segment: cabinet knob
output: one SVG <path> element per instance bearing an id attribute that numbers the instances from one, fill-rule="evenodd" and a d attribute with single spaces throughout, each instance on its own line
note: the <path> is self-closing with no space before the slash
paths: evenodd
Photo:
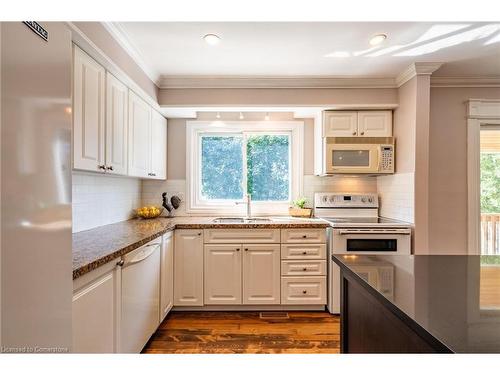
<path id="1" fill-rule="evenodd" d="M 122 266 L 124 265 L 124 260 L 120 260 L 116 265 L 121 267 Z"/>
<path id="2" fill-rule="evenodd" d="M 199 231 L 198 236 L 201 236 L 202 233 L 200 232 Z"/>
<path id="3" fill-rule="evenodd" d="M 303 251 L 302 254 L 305 255 L 308 253 L 305 251 Z"/>
<path id="4" fill-rule="evenodd" d="M 358 132 L 353 132 L 352 135 L 356 135 L 357 133 Z"/>
<path id="5" fill-rule="evenodd" d="M 305 294 L 308 292 L 305 290 L 303 290 L 302 293 Z"/>
<path id="6" fill-rule="evenodd" d="M 109 170 L 113 171 L 113 166 L 110 166 L 106 167 L 107 170 Z"/>
<path id="7" fill-rule="evenodd" d="M 240 250 L 240 248 L 235 248 L 237 249 L 235 250 L 239 252 Z"/>
<path id="8" fill-rule="evenodd" d="M 248 251 L 248 248 L 243 249 L 246 251 Z"/>
<path id="9" fill-rule="evenodd" d="M 98 169 L 105 170 L 106 170 L 106 166 L 104 165 L 98 165 Z"/>
<path id="10" fill-rule="evenodd" d="M 362 132 L 359 134 L 363 135 L 366 133 L 364 132 Z"/>
<path id="11" fill-rule="evenodd" d="M 307 235 L 303 235 L 302 238 L 307 238 Z"/>
<path id="12" fill-rule="evenodd" d="M 307 271 L 307 268 L 303 268 L 303 271 Z"/>

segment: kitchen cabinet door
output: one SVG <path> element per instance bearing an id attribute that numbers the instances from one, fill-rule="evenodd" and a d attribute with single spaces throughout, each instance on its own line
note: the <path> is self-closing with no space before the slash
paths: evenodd
<path id="1" fill-rule="evenodd" d="M 268 244 L 243 244 L 243 304 L 252 304 L 256 305 L 267 304 L 280 304 L 280 245 Z"/>
<path id="2" fill-rule="evenodd" d="M 153 179 L 166 179 L 167 149 L 167 120 L 160 114 L 154 110 L 152 110 L 151 135 L 151 169 L 150 174 Z"/>
<path id="3" fill-rule="evenodd" d="M 204 250 L 204 301 L 206 305 L 236 305 L 241 304 L 241 289 L 242 285 L 241 280 L 241 254 L 242 244 L 219 244 L 217 245 L 205 245 Z"/>
<path id="4" fill-rule="evenodd" d="M 392 137 L 392 111 L 359 111 L 358 114 L 358 128 L 359 136 L 372 137 Z"/>
<path id="5" fill-rule="evenodd" d="M 358 135 L 357 131 L 357 112 L 341 111 L 324 111 L 323 128 L 323 137 L 352 137 Z"/>
<path id="6" fill-rule="evenodd" d="M 199 229 L 192 230 L 190 229 L 175 230 L 174 241 L 174 306 L 203 306 L 203 283 L 204 279 L 203 272 L 203 231 Z"/>
<path id="7" fill-rule="evenodd" d="M 129 138 L 128 161 L 128 171 L 130 176 L 141 177 L 148 177 L 151 169 L 151 125 L 152 109 L 147 103 L 132 91 L 129 89 L 129 102 L 128 109 L 129 113 L 128 120 L 128 134 Z"/>
<path id="8" fill-rule="evenodd" d="M 93 171 L 100 171 L 104 172 L 105 154 L 105 69 L 93 59 L 78 47 L 74 44 L 73 49 L 73 120 L 73 168 L 82 170 Z"/>
<path id="9" fill-rule="evenodd" d="M 128 131 L 127 127 L 128 103 L 128 88 L 112 75 L 108 72 L 106 75 L 106 158 L 106 172 L 121 175 L 126 175 L 128 166 L 127 160 L 128 156 Z"/>
<path id="10" fill-rule="evenodd" d="M 105 265 L 89 274 L 82 276 L 82 278 L 90 279 L 86 284 L 79 287 L 73 292 L 72 307 L 72 351 L 76 353 L 113 353 L 118 351 L 118 344 L 119 310 L 121 294 L 120 283 L 120 268 L 115 266 L 115 260 L 112 265 Z M 94 277 L 95 272 L 100 275 Z M 77 283 L 83 280 L 76 279 Z"/>
<path id="11" fill-rule="evenodd" d="M 173 306 L 173 297 L 174 289 L 173 291 L 174 279 L 174 236 L 172 231 L 166 233 L 163 237 L 161 256 L 161 281 L 160 288 L 161 292 L 160 301 L 160 322 L 163 321 Z"/>

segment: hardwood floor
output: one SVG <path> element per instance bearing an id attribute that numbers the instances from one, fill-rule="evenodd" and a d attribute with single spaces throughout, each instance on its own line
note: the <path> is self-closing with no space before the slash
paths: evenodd
<path id="1" fill-rule="evenodd" d="M 340 331 L 339 317 L 325 312 L 289 312 L 289 319 L 283 319 L 269 318 L 261 319 L 258 312 L 172 312 L 163 322 L 144 348 L 142 353 L 295 353 L 339 353 Z"/>

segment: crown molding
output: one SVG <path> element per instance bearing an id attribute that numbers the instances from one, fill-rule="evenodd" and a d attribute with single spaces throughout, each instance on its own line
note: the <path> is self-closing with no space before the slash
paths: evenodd
<path id="1" fill-rule="evenodd" d="M 158 86 L 160 77 L 160 74 L 155 70 L 145 63 L 145 61 L 138 49 L 134 46 L 125 30 L 121 26 L 118 22 L 100 22 L 104 27 L 116 41 L 134 61 L 144 72 L 155 85 Z"/>
<path id="2" fill-rule="evenodd" d="M 447 87 L 451 88 L 456 87 L 500 87 L 500 76 L 473 76 L 453 77 L 431 77 L 431 87 Z"/>
<path id="3" fill-rule="evenodd" d="M 409 66 L 397 76 L 395 80 L 398 88 L 404 84 L 414 77 L 418 75 L 431 75 L 435 71 L 441 67 L 443 63 L 437 62 L 415 62 Z"/>
<path id="4" fill-rule="evenodd" d="M 364 77 L 346 76 L 342 77 L 326 76 L 231 76 L 227 75 L 211 76 L 196 75 L 190 76 L 164 76 L 160 78 L 158 86 L 162 89 L 175 89 L 202 88 L 206 89 L 221 88 L 233 89 L 240 88 L 393 88 L 397 87 L 394 78 L 382 77 Z"/>

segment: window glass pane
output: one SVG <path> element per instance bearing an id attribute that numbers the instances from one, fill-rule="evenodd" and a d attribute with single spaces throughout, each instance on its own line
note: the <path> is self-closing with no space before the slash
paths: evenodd
<path id="1" fill-rule="evenodd" d="M 290 170 L 289 161 L 289 135 L 253 135 L 248 137 L 247 146 L 247 188 L 252 197 L 252 200 L 261 201 L 289 201 L 290 178 L 289 175 Z"/>
<path id="2" fill-rule="evenodd" d="M 235 200 L 243 198 L 243 168 L 242 145 L 242 138 L 235 136 L 202 136 L 201 143 L 201 190 L 202 199 L 230 199 Z"/>

